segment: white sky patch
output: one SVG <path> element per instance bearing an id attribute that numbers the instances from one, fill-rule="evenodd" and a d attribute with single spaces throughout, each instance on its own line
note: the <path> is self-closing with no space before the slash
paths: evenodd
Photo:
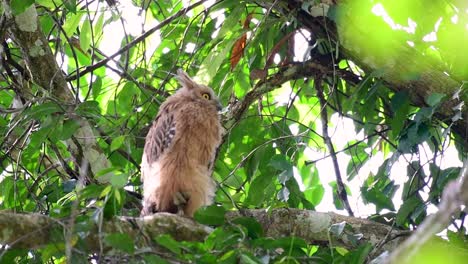
<path id="1" fill-rule="evenodd" d="M 396 23 L 393 20 L 389 15 L 382 4 L 378 3 L 378 4 L 374 5 L 372 9 L 370 10 L 377 16 L 382 17 L 385 22 L 394 30 L 402 30 L 407 32 L 411 34 L 414 34 L 417 26 L 416 22 L 414 21 L 410 18 L 408 18 L 408 26 L 404 26 Z"/>
<path id="2" fill-rule="evenodd" d="M 428 34 L 423 37 L 423 41 L 428 42 L 433 42 L 437 40 L 437 37 L 436 32 L 432 32 Z"/>
<path id="3" fill-rule="evenodd" d="M 291 85 L 290 87 L 289 83 L 286 83 L 282 85 L 282 87 L 277 91 L 281 91 L 274 97 L 274 102 L 279 106 L 283 106 L 288 105 L 288 104 L 295 95 L 295 94 L 292 90 Z"/>
<path id="4" fill-rule="evenodd" d="M 215 30 L 211 35 L 212 38 L 215 39 L 219 33 L 221 26 L 225 19 L 225 14 L 224 16 L 225 9 L 221 9 L 211 13 L 210 16 L 212 19 L 216 19 L 215 26 Z"/>
<path id="5" fill-rule="evenodd" d="M 437 40 L 437 32 L 439 28 L 442 21 L 442 18 L 439 18 L 434 26 L 434 31 L 431 32 L 423 37 L 423 41 L 428 42 L 433 42 Z"/>
<path id="6" fill-rule="evenodd" d="M 295 179 L 298 185 L 301 192 L 303 192 L 305 189 L 305 187 L 303 183 L 302 178 L 297 168 L 294 165 L 293 170 L 293 176 Z"/>
<path id="7" fill-rule="evenodd" d="M 291 134 L 296 135 L 298 135 L 299 131 L 299 125 L 296 123 L 289 125 L 289 128 L 291 132 Z"/>
<path id="8" fill-rule="evenodd" d="M 281 61 L 281 57 L 278 53 L 274 55 L 274 59 L 273 60 L 275 64 L 279 64 Z"/>
<path id="9" fill-rule="evenodd" d="M 187 53 L 193 53 L 195 51 L 196 45 L 195 43 L 190 42 L 186 44 L 185 51 Z"/>
<path id="10" fill-rule="evenodd" d="M 308 43 L 308 39 L 310 39 L 311 33 L 305 29 L 301 29 L 300 32 L 297 32 L 294 37 L 296 45 L 294 47 L 294 53 L 295 55 L 294 60 L 297 61 L 304 61 L 308 59 L 310 52 L 313 47 L 310 47 Z"/>
<path id="11" fill-rule="evenodd" d="M 157 25 L 159 22 L 154 18 L 152 16 L 150 12 L 146 13 L 139 8 L 133 5 L 131 0 L 120 0 L 117 8 L 120 12 L 125 26 L 125 31 L 130 35 L 134 37 L 138 36 Z M 117 52 L 121 49 L 122 42 L 125 37 L 124 29 L 120 20 L 116 20 L 108 24 L 104 25 L 102 40 L 99 47 L 107 55 L 111 55 Z M 146 46 L 145 49 L 145 55 L 148 62 L 155 50 L 159 45 L 161 43 L 160 32 L 158 31 L 149 36 L 145 41 Z M 105 20 L 109 19 L 112 15 L 110 11 L 105 13 Z M 109 65 L 115 68 L 115 64 L 110 60 Z M 115 59 L 116 60 L 120 59 L 118 55 Z M 112 78 L 118 78 L 120 77 L 114 76 Z M 116 75 L 112 73 L 108 73 L 111 75 Z"/>
<path id="12" fill-rule="evenodd" d="M 452 16 L 451 19 L 450 19 L 453 24 L 457 24 L 458 22 L 458 18 L 459 20 L 458 14 L 456 14 Z"/>

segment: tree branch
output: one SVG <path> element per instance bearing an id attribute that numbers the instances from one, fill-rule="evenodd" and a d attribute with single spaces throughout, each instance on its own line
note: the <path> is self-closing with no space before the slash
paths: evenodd
<path id="1" fill-rule="evenodd" d="M 328 123 L 327 102 L 324 96 L 323 92 L 322 81 L 321 77 L 316 77 L 314 81 L 314 85 L 317 92 L 317 96 L 319 99 L 321 109 L 320 113 L 321 117 L 323 139 L 329 150 L 333 164 L 337 185 L 337 192 L 338 196 L 343 203 L 345 208 L 350 216 L 354 216 L 354 214 L 349 203 L 346 190 L 341 174 L 335 150 L 332 142 L 330 137 L 328 133 Z"/>
<path id="2" fill-rule="evenodd" d="M 286 236 L 294 236 L 302 239 L 309 243 L 320 244 L 327 244 L 331 243 L 335 246 L 341 246 L 352 249 L 357 246 L 348 239 L 349 233 L 344 233 L 337 238 L 328 231 L 332 225 L 345 222 L 353 229 L 352 234 L 363 234 L 360 243 L 368 242 L 374 245 L 383 241 L 387 241 L 381 250 L 393 250 L 409 232 L 395 230 L 390 226 L 363 219 L 339 215 L 334 213 L 323 213 L 305 210 L 293 209 L 277 209 L 270 211 L 255 209 L 229 212 L 225 215 L 227 221 L 243 216 L 255 218 L 262 226 L 266 237 L 278 238 Z M 84 238 L 87 249 L 93 251 L 99 251 L 99 241 L 103 238 L 99 230 L 104 234 L 121 233 L 126 234 L 134 241 L 136 246 L 145 246 L 154 238 L 163 234 L 168 234 L 178 241 L 203 241 L 213 230 L 212 228 L 199 224 L 190 219 L 167 213 L 158 213 L 144 218 L 136 217 L 119 217 L 103 222 L 101 229 L 94 223 L 89 232 L 88 236 Z M 67 227 L 68 220 L 57 220 L 44 215 L 36 214 L 17 214 L 10 212 L 0 211 L 0 218 L 0 244 L 6 245 L 10 248 L 37 249 L 49 244 L 64 242 L 64 231 Z M 77 242 L 77 247 L 84 244 Z"/>
<path id="3" fill-rule="evenodd" d="M 280 87 L 284 83 L 288 81 L 319 75 L 324 76 L 331 76 L 336 75 L 349 81 L 356 83 L 359 81 L 357 77 L 344 70 L 338 70 L 329 65 L 324 65 L 312 60 L 299 63 L 292 63 L 281 68 L 278 73 L 275 74 L 267 79 L 260 80 L 242 99 L 230 106 L 230 110 L 227 116 L 223 119 L 223 123 L 230 127 L 237 123 L 247 111 L 250 105 L 263 95 Z"/>

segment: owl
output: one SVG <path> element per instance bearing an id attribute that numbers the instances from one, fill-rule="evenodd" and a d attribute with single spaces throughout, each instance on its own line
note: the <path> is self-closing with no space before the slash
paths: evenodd
<path id="1" fill-rule="evenodd" d="M 211 177 L 216 151 L 221 142 L 223 130 L 218 112 L 222 107 L 218 98 L 210 87 L 195 83 L 185 72 L 178 70 L 177 78 L 182 88 L 172 95 L 160 106 L 159 111 L 146 137 L 141 166 L 141 173 L 143 185 L 143 207 L 141 211 L 141 217 L 159 212 L 179 213 L 192 218 L 195 211 L 202 206 L 211 204 L 215 190 L 215 184 Z"/>

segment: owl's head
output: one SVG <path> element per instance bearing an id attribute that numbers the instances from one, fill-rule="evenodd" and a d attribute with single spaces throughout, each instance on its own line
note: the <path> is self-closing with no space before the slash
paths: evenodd
<path id="1" fill-rule="evenodd" d="M 219 112 L 223 108 L 218 97 L 214 93 L 214 92 L 210 87 L 203 85 L 197 83 L 192 79 L 183 70 L 179 69 L 176 77 L 181 85 L 183 86 L 177 93 L 187 96 L 196 101 L 204 102 L 214 105 Z"/>

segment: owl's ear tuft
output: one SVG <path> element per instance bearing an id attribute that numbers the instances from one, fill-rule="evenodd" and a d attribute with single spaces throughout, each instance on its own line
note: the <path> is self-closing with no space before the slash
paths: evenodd
<path id="1" fill-rule="evenodd" d="M 180 84 L 184 87 L 188 89 L 192 89 L 196 87 L 197 83 L 192 79 L 191 79 L 189 75 L 181 69 L 178 69 L 176 78 L 177 78 Z"/>

